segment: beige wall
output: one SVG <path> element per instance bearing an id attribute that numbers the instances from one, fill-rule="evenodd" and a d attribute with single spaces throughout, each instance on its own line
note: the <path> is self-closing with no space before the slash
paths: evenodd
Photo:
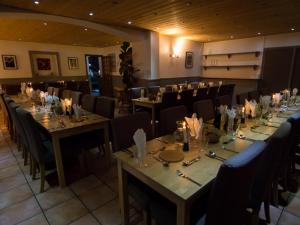
<path id="1" fill-rule="evenodd" d="M 60 57 L 61 72 L 63 76 L 86 76 L 85 59 L 85 54 L 93 54 L 106 55 L 110 53 L 116 53 L 117 65 L 119 65 L 118 58 L 119 46 L 115 46 L 104 48 L 85 47 L 75 46 L 59 45 L 39 43 L 23 42 L 6 41 L 0 40 L 0 55 L 16 55 L 17 58 L 18 70 L 4 70 L 2 65 L 0 65 L 0 79 L 15 78 L 28 78 L 32 77 L 31 66 L 30 62 L 29 51 L 47 51 L 58 52 Z M 78 57 L 79 65 L 79 69 L 69 70 L 68 65 L 68 57 Z"/>
<path id="2" fill-rule="evenodd" d="M 236 65 L 255 64 L 259 65 L 258 69 L 254 70 L 251 68 L 232 68 L 228 72 L 226 68 L 212 68 L 205 70 L 203 70 L 202 77 L 209 78 L 225 78 L 248 79 L 259 79 L 261 75 L 261 68 L 263 53 L 264 48 L 274 47 L 291 46 L 300 45 L 300 32 L 294 32 L 296 33 L 278 34 L 279 35 L 262 36 L 251 38 L 231 40 L 225 41 L 204 43 L 203 54 L 221 54 L 225 53 L 248 52 L 257 51 L 261 52 L 260 57 L 255 57 L 254 54 L 242 55 L 233 55 L 229 60 L 227 56 L 210 56 L 205 60 L 202 56 L 203 65 Z"/>
<path id="3" fill-rule="evenodd" d="M 201 59 L 203 44 L 199 42 L 192 41 L 178 38 L 174 38 L 167 36 L 163 35 L 159 35 L 159 65 L 158 74 L 159 72 L 158 78 L 163 78 L 186 77 L 193 77 L 200 76 L 201 70 Z M 185 55 L 188 50 L 194 53 L 193 68 L 189 69 L 185 68 Z M 178 58 L 173 58 L 169 56 L 172 52 L 178 55 Z"/>

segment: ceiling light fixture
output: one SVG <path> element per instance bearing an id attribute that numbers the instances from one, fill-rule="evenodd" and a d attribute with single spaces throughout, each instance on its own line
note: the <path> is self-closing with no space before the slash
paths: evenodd
<path id="1" fill-rule="evenodd" d="M 46 26 L 49 24 L 46 22 L 44 22 L 43 25 Z"/>
<path id="2" fill-rule="evenodd" d="M 130 21 L 126 22 L 130 25 L 132 24 L 132 21 Z"/>
<path id="3" fill-rule="evenodd" d="M 23 38 L 18 38 L 19 41 L 23 40 L 21 39 Z"/>
<path id="4" fill-rule="evenodd" d="M 186 5 L 187 6 L 191 6 L 193 4 L 191 2 L 187 2 Z"/>
<path id="5" fill-rule="evenodd" d="M 291 31 L 295 31 L 295 28 L 293 27 L 292 26 Z"/>
<path id="6" fill-rule="evenodd" d="M 89 12 L 89 16 L 93 16 L 95 14 L 93 12 Z"/>
<path id="7" fill-rule="evenodd" d="M 235 37 L 232 35 L 229 37 L 232 39 Z"/>
<path id="8" fill-rule="evenodd" d="M 34 4 L 39 5 L 40 2 L 36 0 L 35 2 L 34 0 Z"/>
<path id="9" fill-rule="evenodd" d="M 257 35 L 261 35 L 261 32 L 258 32 Z"/>
<path id="10" fill-rule="evenodd" d="M 84 31 L 88 31 L 88 29 L 86 28 L 84 28 Z"/>

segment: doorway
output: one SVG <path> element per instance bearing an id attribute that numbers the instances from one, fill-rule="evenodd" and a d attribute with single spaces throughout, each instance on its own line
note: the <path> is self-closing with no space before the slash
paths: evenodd
<path id="1" fill-rule="evenodd" d="M 102 56 L 100 55 L 85 55 L 86 65 L 87 74 L 89 82 L 91 93 L 91 95 L 97 96 L 101 96 L 102 92 L 102 81 L 103 73 L 102 60 Z"/>

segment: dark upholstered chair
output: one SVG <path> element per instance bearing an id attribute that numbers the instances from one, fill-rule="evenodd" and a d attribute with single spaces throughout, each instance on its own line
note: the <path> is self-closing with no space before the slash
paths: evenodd
<path id="1" fill-rule="evenodd" d="M 248 92 L 249 101 L 250 100 L 256 100 L 256 102 L 259 102 L 260 95 L 258 91 L 250 91 L 252 92 Z"/>
<path id="2" fill-rule="evenodd" d="M 190 85 L 192 88 L 192 89 L 197 90 L 199 85 L 199 83 L 197 82 L 191 82 Z"/>
<path id="3" fill-rule="evenodd" d="M 53 95 L 53 93 L 54 87 L 50 86 L 47 88 L 47 91 L 49 95 Z"/>
<path id="4" fill-rule="evenodd" d="M 208 99 L 204 100 L 198 101 L 193 104 L 193 112 L 197 114 L 198 118 L 203 118 L 203 121 L 206 122 L 210 120 L 214 119 L 215 115 L 214 107 L 213 103 L 211 99 Z"/>
<path id="5" fill-rule="evenodd" d="M 158 91 L 159 93 L 160 87 L 161 86 L 149 86 L 148 89 L 148 94 L 157 95 Z"/>
<path id="6" fill-rule="evenodd" d="M 173 85 L 166 85 L 165 87 L 165 91 L 168 92 L 172 92 L 173 90 Z"/>
<path id="7" fill-rule="evenodd" d="M 81 99 L 81 105 L 83 109 L 88 111 L 90 112 L 94 112 L 96 100 L 96 97 L 88 94 L 84 95 L 83 95 Z"/>
<path id="8" fill-rule="evenodd" d="M 73 80 L 74 81 L 68 81 L 64 82 L 66 83 L 66 88 L 73 91 L 77 91 L 78 90 L 78 86 L 77 82 Z"/>
<path id="9" fill-rule="evenodd" d="M 45 91 L 45 83 L 44 82 L 40 82 L 38 83 L 34 83 L 33 82 L 32 87 L 34 90 L 38 90 Z"/>
<path id="10" fill-rule="evenodd" d="M 193 109 L 193 96 L 194 90 L 192 89 L 188 90 L 183 90 L 180 94 L 180 99 L 179 104 L 181 105 L 185 105 L 190 115 L 192 113 Z"/>
<path id="11" fill-rule="evenodd" d="M 208 99 L 208 94 L 207 96 L 208 90 L 208 88 L 198 88 L 197 90 L 196 97 L 196 101 L 202 100 L 204 99 Z"/>
<path id="12" fill-rule="evenodd" d="M 145 112 L 140 112 L 128 116 L 120 117 L 111 120 L 111 124 L 113 137 L 113 145 L 114 151 L 118 151 L 131 146 L 134 144 L 133 137 L 134 134 L 137 129 L 142 128 L 146 134 L 147 140 L 153 139 L 152 138 L 152 132 L 151 119 L 149 114 Z"/>
<path id="13" fill-rule="evenodd" d="M 82 93 L 77 91 L 71 91 L 72 104 L 76 104 L 79 105 L 80 104 L 80 100 Z"/>
<path id="14" fill-rule="evenodd" d="M 53 95 L 57 96 L 58 98 L 60 95 L 60 88 L 55 87 L 54 89 L 53 87 Z"/>
<path id="15" fill-rule="evenodd" d="M 115 101 L 114 99 L 109 97 L 101 96 L 96 98 L 95 111 L 94 111 L 95 113 L 107 118 L 112 119 L 114 118 L 115 105 Z"/>
<path id="16" fill-rule="evenodd" d="M 8 106 L 9 103 L 13 101 L 8 95 L 4 94 L 3 96 L 4 104 L 7 115 L 7 124 L 10 136 L 13 141 L 15 137 L 14 134 L 14 126 L 11 114 L 10 113 Z"/>
<path id="17" fill-rule="evenodd" d="M 222 85 L 219 89 L 219 96 L 221 96 L 228 95 L 233 96 L 235 85 L 236 84 L 224 84 L 226 85 Z"/>
<path id="18" fill-rule="evenodd" d="M 184 120 L 184 117 L 188 115 L 188 112 L 185 106 L 174 106 L 176 107 L 171 107 L 160 111 L 160 117 L 159 128 L 161 137 L 163 135 L 164 135 L 173 133 L 177 128 L 177 123 L 175 122 Z"/>
<path id="19" fill-rule="evenodd" d="M 161 109 L 166 109 L 164 108 L 172 107 L 177 105 L 178 99 L 177 101 L 178 92 L 164 92 L 162 95 Z"/>
<path id="20" fill-rule="evenodd" d="M 117 151 L 128 148 L 134 144 L 133 137 L 136 130 L 141 128 L 145 131 L 147 139 L 148 140 L 152 139 L 152 134 L 151 119 L 149 114 L 145 112 L 136 113 L 128 116 L 120 117 L 112 120 L 111 124 L 113 136 L 113 145 L 114 151 Z M 147 224 L 150 224 L 150 217 L 148 213 L 149 209 L 150 196 L 149 193 L 149 188 L 140 181 L 133 176 L 128 173 L 128 192 L 136 202 L 137 202 L 139 206 L 143 208 L 145 217 Z"/>
<path id="21" fill-rule="evenodd" d="M 261 161 L 262 156 L 267 144 L 262 141 L 257 141 L 242 152 L 225 161 L 221 166 L 214 182 L 211 190 L 207 208 L 204 212 L 200 209 L 199 210 L 198 222 L 192 221 L 191 224 L 204 225 L 238 225 L 245 224 L 245 214 L 248 204 L 249 198 L 254 180 L 254 179 L 258 172 L 257 168 Z M 152 201 L 150 207 L 151 215 L 158 224 L 171 225 L 176 224 L 176 209 L 170 207 L 170 204 L 165 204 L 162 202 Z M 195 217 L 191 214 L 191 218 Z"/>
<path id="22" fill-rule="evenodd" d="M 2 86 L 2 87 L 6 94 L 11 95 L 16 95 L 20 92 L 20 88 L 19 84 L 5 84 L 3 85 Z"/>
<path id="23" fill-rule="evenodd" d="M 147 94 L 146 91 L 147 91 L 145 87 L 133 87 L 135 88 L 130 88 L 129 90 L 131 97 L 130 95 L 131 99 L 133 99 L 140 98 L 141 96 L 141 91 L 143 88 L 144 92 L 144 96 L 145 98 Z"/>
<path id="24" fill-rule="evenodd" d="M 236 95 L 236 103 L 239 105 L 245 105 L 245 100 L 249 100 L 248 93 L 243 93 Z"/>
<path id="25" fill-rule="evenodd" d="M 249 207 L 253 209 L 253 216 L 258 219 L 258 216 L 262 202 L 264 202 L 265 213 L 266 217 L 268 223 L 270 223 L 270 211 L 269 207 L 270 203 L 270 199 L 272 191 L 272 183 L 278 184 L 277 181 L 280 169 L 285 162 L 287 157 L 288 157 L 290 141 L 291 125 L 288 121 L 284 123 L 282 123 L 278 130 L 270 137 L 267 143 L 267 146 L 263 154 L 262 163 L 258 167 L 259 172 L 255 178 L 255 182 L 254 182 L 250 200 Z M 276 189 L 274 193 L 278 194 L 277 193 L 277 187 L 273 186 L 274 189 Z"/>
<path id="26" fill-rule="evenodd" d="M 32 167 L 33 179 L 35 179 L 36 167 L 36 163 L 38 164 L 40 171 L 41 182 L 40 187 L 40 192 L 44 192 L 45 174 L 45 165 L 54 162 L 54 156 L 51 141 L 43 141 L 40 135 L 40 132 L 37 126 L 35 121 L 30 113 L 25 111 L 21 108 L 17 108 L 16 111 L 17 114 L 25 131 L 26 137 L 28 141 L 29 145 L 29 150 L 31 154 L 32 158 L 32 163 L 33 163 Z"/>
<path id="27" fill-rule="evenodd" d="M 218 96 L 215 100 L 215 106 L 226 105 L 230 108 L 231 108 L 232 104 L 232 97 L 229 95 L 226 95 L 222 96 Z"/>
<path id="28" fill-rule="evenodd" d="M 64 89 L 61 94 L 61 98 L 64 99 L 69 98 L 67 99 L 71 98 L 71 92 L 73 91 L 66 89 Z"/>

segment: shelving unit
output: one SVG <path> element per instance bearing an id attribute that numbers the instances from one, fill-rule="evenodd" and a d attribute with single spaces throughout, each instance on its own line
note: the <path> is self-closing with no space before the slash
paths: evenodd
<path id="1" fill-rule="evenodd" d="M 251 68 L 252 66 L 253 70 L 258 70 L 256 69 L 260 66 L 258 65 L 206 65 L 208 66 L 203 66 L 203 67 L 206 71 L 209 68 L 227 68 L 225 69 L 230 70 L 230 68 L 236 68 L 247 67 Z"/>
<path id="2" fill-rule="evenodd" d="M 255 57 L 259 57 L 259 56 L 261 52 L 257 51 L 252 51 L 254 52 L 245 52 L 229 53 L 213 54 L 208 54 L 202 55 L 206 58 L 204 59 L 207 59 L 207 57 L 212 56 L 220 56 L 227 55 L 228 58 L 231 58 L 232 55 L 236 55 L 249 54 L 254 54 Z"/>

